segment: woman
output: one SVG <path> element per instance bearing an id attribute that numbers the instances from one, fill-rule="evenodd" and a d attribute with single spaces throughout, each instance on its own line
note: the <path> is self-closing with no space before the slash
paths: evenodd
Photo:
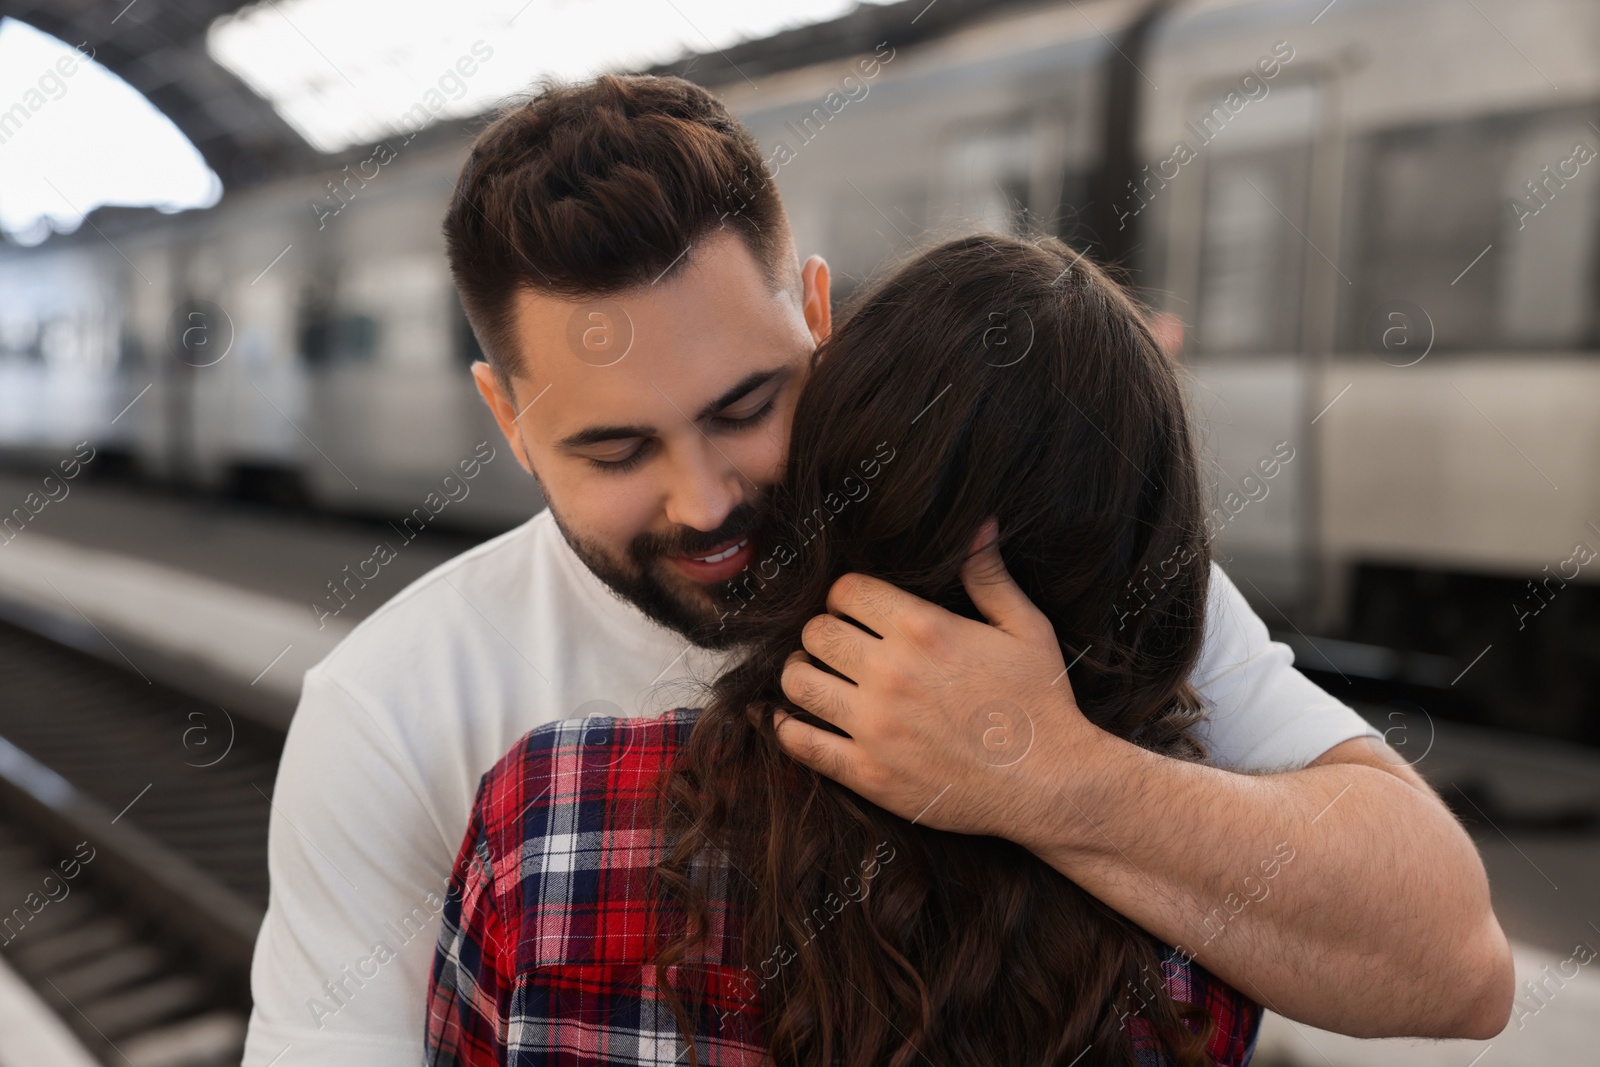
<path id="1" fill-rule="evenodd" d="M 1188 731 L 1204 714 L 1188 678 L 1200 651 L 1209 566 L 1197 467 L 1176 372 L 1153 343 L 1140 310 L 1101 270 L 1058 242 L 983 236 L 953 241 L 923 254 L 868 294 L 821 350 L 795 415 L 786 475 L 765 503 L 763 563 L 736 585 L 743 660 L 715 683 L 707 708 L 646 720 L 589 719 L 535 729 L 485 777 L 452 883 L 430 993 L 430 1063 L 891 1065 L 1194 1065 L 1248 1062 L 1261 1010 L 1010 841 L 935 831 L 888 813 L 783 755 L 774 732 L 783 665 L 840 574 L 868 572 L 946 608 L 977 617 L 958 575 L 976 534 L 996 515 L 1007 569 L 1055 628 L 1077 704 L 1096 726 L 1176 759 L 1204 758 Z"/>

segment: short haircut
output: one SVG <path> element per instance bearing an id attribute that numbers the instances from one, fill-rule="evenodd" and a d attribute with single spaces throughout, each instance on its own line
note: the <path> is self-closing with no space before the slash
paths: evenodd
<path id="1" fill-rule="evenodd" d="M 489 363 L 504 380 L 520 368 L 513 299 L 523 289 L 570 298 L 608 295 L 649 284 L 683 268 L 695 243 L 726 225 L 742 238 L 775 290 L 796 274 L 783 208 L 756 141 L 724 105 L 702 87 L 678 77 L 606 75 L 581 84 L 545 83 L 537 94 L 507 106 L 477 138 L 462 170 L 443 223 L 450 268 L 464 309 Z"/>

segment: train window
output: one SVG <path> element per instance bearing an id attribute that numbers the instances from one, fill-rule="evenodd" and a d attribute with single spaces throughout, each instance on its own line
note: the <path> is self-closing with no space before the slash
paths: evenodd
<path id="1" fill-rule="evenodd" d="M 316 287 L 308 286 L 303 294 L 298 311 L 297 331 L 298 347 L 303 360 L 314 367 L 329 362 L 331 356 L 330 323 L 332 312 L 331 304 Z"/>
<path id="2" fill-rule="evenodd" d="M 40 337 L 40 350 L 44 361 L 51 364 L 64 365 L 84 362 L 85 353 L 78 321 L 68 318 L 61 318 L 45 322 Z"/>
<path id="3" fill-rule="evenodd" d="M 949 190 L 945 205 L 960 228 L 1020 235 L 1030 230 L 1029 215 L 1033 199 L 1036 138 L 1032 117 L 1005 124 L 958 131 L 946 147 L 946 178 Z"/>
<path id="4" fill-rule="evenodd" d="M 377 346 L 378 322 L 375 317 L 365 314 L 344 314 L 333 319 L 334 349 L 341 357 L 356 360 L 368 359 L 375 353 Z"/>
<path id="5" fill-rule="evenodd" d="M 324 297 L 309 290 L 301 304 L 298 333 L 302 357 L 311 366 L 321 366 L 341 362 L 370 359 L 377 350 L 378 322 L 372 315 L 340 312 Z"/>
<path id="6" fill-rule="evenodd" d="M 1195 332 L 1197 344 L 1206 352 L 1253 353 L 1294 351 L 1298 349 L 1301 272 L 1304 254 L 1295 226 L 1304 231 L 1304 155 L 1267 152 L 1244 155 L 1213 163 L 1208 176 L 1204 213 L 1199 314 Z M 1293 226 L 1287 225 L 1279 210 L 1288 213 Z"/>
<path id="7" fill-rule="evenodd" d="M 1503 168 L 1505 132 L 1497 122 L 1476 121 L 1399 129 L 1375 134 L 1366 149 L 1366 174 L 1354 203 L 1359 228 L 1350 315 L 1345 316 L 1344 348 L 1363 346 L 1367 318 L 1390 301 L 1408 300 L 1424 308 L 1433 324 L 1435 349 L 1470 347 L 1493 335 L 1494 270 L 1465 268 L 1499 237 L 1501 204 L 1499 175 Z"/>
<path id="8" fill-rule="evenodd" d="M 139 333 L 128 323 L 123 323 L 120 328 L 118 340 L 119 350 L 116 362 L 130 370 L 141 370 L 146 364 L 145 348 Z"/>
<path id="9" fill-rule="evenodd" d="M 1188 125 L 1204 167 L 1194 340 L 1201 353 L 1254 354 L 1294 352 L 1301 348 L 1301 311 L 1307 244 L 1311 136 L 1319 117 L 1320 93 L 1315 83 L 1281 86 L 1234 115 L 1214 100 Z"/>
<path id="10" fill-rule="evenodd" d="M 1361 348 L 1371 310 L 1399 298 L 1423 307 L 1433 324 L 1435 351 L 1506 348 L 1592 347 L 1596 333 L 1594 243 L 1600 219 L 1600 161 L 1594 162 L 1600 139 L 1583 111 L 1565 110 L 1551 114 L 1483 117 L 1381 131 L 1356 147 L 1365 171 L 1358 185 L 1356 291 L 1342 323 L 1342 347 Z"/>
<path id="11" fill-rule="evenodd" d="M 1091 203 L 1093 175 L 1090 171 L 1068 169 L 1063 175 L 1057 205 L 1049 227 L 1064 242 L 1074 248 L 1083 248 L 1088 245 L 1093 224 Z"/>
<path id="12" fill-rule="evenodd" d="M 40 357 L 39 346 L 40 331 L 38 321 L 30 314 L 24 311 L 9 312 L 0 307 L 0 359 L 36 359 Z"/>
<path id="13" fill-rule="evenodd" d="M 1565 116 L 1527 128 L 1512 145 L 1502 186 L 1505 191 L 1500 243 L 1506 252 L 1500 263 L 1497 311 L 1499 337 L 1508 345 L 1519 347 L 1577 347 L 1592 340 L 1593 257 L 1600 186 L 1596 131 L 1577 116 Z"/>

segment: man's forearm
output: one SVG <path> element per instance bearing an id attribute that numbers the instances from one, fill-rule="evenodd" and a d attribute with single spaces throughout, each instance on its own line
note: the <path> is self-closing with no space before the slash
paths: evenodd
<path id="1" fill-rule="evenodd" d="M 1277 775 L 1249 776 L 1158 756 L 1096 730 L 1097 758 L 1072 760 L 1079 772 L 1074 780 L 1054 780 L 1061 763 L 1038 751 L 1020 763 L 1041 806 L 1024 814 L 1016 839 L 1092 894 L 1276 1012 L 1317 1027 L 1360 1036 L 1492 1037 L 1504 1024 L 1512 996 L 1508 948 L 1492 913 L 1486 876 L 1471 840 L 1438 801 L 1384 769 L 1353 763 L 1322 765 Z"/>
<path id="2" fill-rule="evenodd" d="M 787 699 L 838 729 L 822 729 L 781 711 L 774 718 L 780 744 L 790 756 L 899 816 L 946 832 L 997 835 L 1021 844 L 1126 917 L 1187 951 L 1242 992 L 1289 1017 L 1356 1035 L 1491 1036 L 1509 1017 L 1514 980 L 1508 946 L 1490 907 L 1486 876 L 1470 839 L 1416 774 L 1346 741 L 1305 770 L 1274 776 L 1247 776 L 1153 755 L 1093 726 L 1078 707 L 1056 632 L 1005 571 L 992 519 L 976 536 L 961 581 L 983 621 L 963 618 L 867 575 L 846 574 L 829 590 L 828 613 L 809 620 L 781 678 Z"/>

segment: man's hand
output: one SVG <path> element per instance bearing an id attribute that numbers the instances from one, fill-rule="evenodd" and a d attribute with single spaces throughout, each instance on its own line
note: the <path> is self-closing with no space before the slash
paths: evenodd
<path id="1" fill-rule="evenodd" d="M 792 757 L 906 819 L 943 830 L 999 836 L 1021 845 L 1109 906 L 1254 998 L 1291 1019 L 1355 1036 L 1492 1037 L 1508 1020 L 1514 981 L 1509 948 L 1491 908 L 1487 879 L 1472 841 L 1436 796 L 1407 775 L 1352 740 L 1300 771 L 1247 775 L 1156 755 L 1100 729 L 1084 718 L 1073 698 L 1052 627 L 1004 572 L 991 523 L 981 533 L 961 577 L 985 622 L 964 619 L 874 578 L 849 574 L 833 585 L 824 615 L 811 620 L 784 671 L 783 690 L 795 705 L 848 733 L 848 738 L 780 714 L 778 740 Z"/>
<path id="2" fill-rule="evenodd" d="M 987 623 L 963 618 L 875 578 L 849 573 L 834 583 L 826 603 L 830 613 L 814 617 L 801 633 L 804 650 L 790 656 L 782 677 L 783 690 L 796 705 L 848 733 L 846 738 L 780 713 L 776 722 L 780 742 L 791 756 L 887 810 L 924 825 L 955 832 L 1013 837 L 1024 812 L 1061 803 L 1061 798 L 1018 789 L 1020 776 L 1002 773 L 1029 755 L 1044 734 L 1054 741 L 1092 746 L 1101 732 L 1083 717 L 1073 698 L 1057 639 L 1048 619 L 1025 596 L 1006 571 L 998 548 L 998 524 L 991 518 L 980 531 L 962 571 L 963 585 Z M 825 664 L 844 678 L 820 670 L 812 661 Z"/>

